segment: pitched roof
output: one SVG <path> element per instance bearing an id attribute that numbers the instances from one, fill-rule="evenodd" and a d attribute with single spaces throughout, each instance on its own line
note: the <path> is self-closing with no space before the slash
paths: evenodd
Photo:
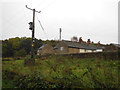
<path id="1" fill-rule="evenodd" d="M 63 40 L 62 42 L 64 42 L 68 47 L 77 48 L 81 49 L 79 48 L 84 49 L 89 49 L 93 50 L 98 49 L 103 49 L 103 47 L 95 45 L 92 45 L 84 43 L 75 42 Z"/>
<path id="2" fill-rule="evenodd" d="M 49 44 L 44 44 L 38 49 L 40 50 L 46 46 L 47 45 Z"/>

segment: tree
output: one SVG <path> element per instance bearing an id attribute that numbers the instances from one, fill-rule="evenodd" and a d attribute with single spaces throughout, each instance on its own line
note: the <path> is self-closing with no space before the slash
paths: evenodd
<path id="1" fill-rule="evenodd" d="M 32 41 L 31 43 L 31 38 L 22 38 L 20 45 L 20 49 L 24 49 L 28 55 L 29 54 L 30 54 L 31 49 L 31 45 Z"/>
<path id="2" fill-rule="evenodd" d="M 37 40 L 39 39 L 35 39 L 35 44 L 34 48 L 35 52 L 34 50 L 35 54 L 36 54 L 39 47 L 42 46 L 42 40 L 41 39 Z"/>
<path id="3" fill-rule="evenodd" d="M 74 35 L 71 39 L 71 41 L 76 42 L 78 42 L 78 38 L 75 36 Z"/>
<path id="4" fill-rule="evenodd" d="M 2 55 L 2 40 L 0 40 L 0 59 Z"/>
<path id="5" fill-rule="evenodd" d="M 26 51 L 23 49 L 20 50 L 15 52 L 14 55 L 15 56 L 19 57 L 23 57 L 26 56 Z"/>
<path id="6" fill-rule="evenodd" d="M 12 44 L 12 48 L 15 50 L 19 50 L 20 48 L 20 38 L 18 37 L 14 38 L 11 38 L 7 41 L 10 42 Z"/>
<path id="7" fill-rule="evenodd" d="M 2 57 L 8 57 L 13 56 L 13 51 L 14 53 L 12 46 L 13 45 L 9 42 L 7 41 L 9 40 L 4 40 L 6 41 L 2 41 Z"/>
<path id="8" fill-rule="evenodd" d="M 17 37 L 15 38 L 11 38 L 7 40 L 3 40 L 2 43 L 2 56 L 5 57 L 19 56 L 23 56 L 27 54 L 30 54 L 31 50 L 32 40 L 31 38 L 22 37 L 22 38 Z M 35 53 L 39 47 L 42 46 L 43 42 L 41 39 L 37 40 L 39 39 L 35 39 L 35 44 L 34 45 Z"/>

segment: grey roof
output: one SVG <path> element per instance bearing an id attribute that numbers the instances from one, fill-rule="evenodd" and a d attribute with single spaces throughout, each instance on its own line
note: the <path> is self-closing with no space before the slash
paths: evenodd
<path id="1" fill-rule="evenodd" d="M 58 49 L 57 45 L 56 47 L 55 45 L 54 49 Z"/>
<path id="2" fill-rule="evenodd" d="M 74 42 L 70 41 L 64 41 L 66 40 L 62 41 L 63 42 L 64 42 L 68 47 L 77 48 L 81 49 L 79 48 L 84 49 L 88 49 L 92 50 L 99 49 L 104 49 L 100 46 L 87 44 L 85 43 Z"/>
<path id="3" fill-rule="evenodd" d="M 38 49 L 40 50 L 46 46 L 48 44 L 44 44 Z"/>

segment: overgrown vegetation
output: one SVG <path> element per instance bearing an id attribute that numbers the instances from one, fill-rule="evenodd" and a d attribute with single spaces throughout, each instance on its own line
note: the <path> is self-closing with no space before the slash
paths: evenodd
<path id="1" fill-rule="evenodd" d="M 18 37 L 14 38 L 9 38 L 8 40 L 6 39 L 7 40 L 2 40 L 2 57 L 23 57 L 30 54 L 31 50 L 31 45 L 32 41 L 31 43 L 31 38 L 23 37 L 20 38 Z M 55 46 L 57 42 L 53 40 L 49 40 L 43 41 L 41 39 L 37 39 L 35 38 L 34 52 L 36 53 L 38 48 L 43 45 L 43 44 L 48 43 L 54 47 Z"/>
<path id="2" fill-rule="evenodd" d="M 3 40 L 2 43 L 2 57 L 14 57 L 12 56 L 17 57 L 24 57 L 26 55 L 30 54 L 31 48 L 31 38 L 22 37 L 22 38 L 17 37 L 15 38 L 11 38 L 7 40 Z M 42 44 L 42 40 L 35 39 L 35 53 L 36 51 Z"/>
<path id="3" fill-rule="evenodd" d="M 3 63 L 3 88 L 7 87 L 20 88 L 60 88 L 58 87 L 65 88 L 120 88 L 119 78 L 120 62 L 119 60 L 107 60 L 93 59 L 95 58 L 89 59 L 81 59 L 77 57 L 72 57 L 58 56 L 51 55 L 51 56 L 47 57 L 47 59 L 43 60 L 42 60 L 39 58 L 36 59 L 35 66 L 24 66 L 24 60 L 5 61 Z"/>

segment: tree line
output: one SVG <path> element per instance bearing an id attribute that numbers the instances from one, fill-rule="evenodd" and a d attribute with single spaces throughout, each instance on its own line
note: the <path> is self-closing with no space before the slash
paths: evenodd
<path id="1" fill-rule="evenodd" d="M 30 54 L 31 53 L 31 49 L 32 39 L 30 38 L 24 37 L 20 38 L 18 37 L 14 37 L 16 38 L 11 38 L 7 40 L 6 38 L 6 40 L 2 40 L 2 57 L 23 57 Z M 40 40 L 42 39 L 36 39 L 35 37 L 34 51 L 36 53 L 38 48 L 43 45 L 44 41 Z"/>

